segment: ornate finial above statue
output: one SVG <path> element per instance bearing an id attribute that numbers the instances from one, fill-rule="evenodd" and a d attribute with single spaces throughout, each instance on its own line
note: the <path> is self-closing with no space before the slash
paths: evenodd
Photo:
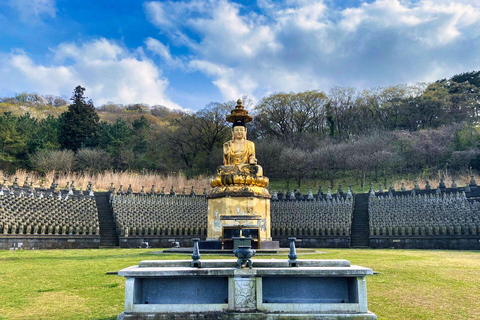
<path id="1" fill-rule="evenodd" d="M 237 102 L 235 109 L 231 110 L 231 114 L 227 115 L 226 119 L 227 121 L 235 124 L 240 122 L 247 123 L 252 121 L 253 120 L 253 116 L 249 115 L 247 110 L 245 110 L 241 99 L 238 99 Z"/>
<path id="2" fill-rule="evenodd" d="M 261 166 L 257 165 L 257 160 L 255 156 L 255 147 L 254 143 L 246 139 L 247 131 L 245 124 L 253 120 L 253 116 L 249 115 L 247 110 L 244 109 L 241 99 L 239 99 L 236 106 L 226 118 L 227 121 L 233 123 L 232 128 L 232 139 L 224 143 L 223 147 L 224 161 L 224 165 L 219 167 L 217 173 L 217 177 L 210 182 L 213 188 L 209 196 L 231 194 L 229 195 L 240 194 L 251 194 L 269 198 L 270 196 L 267 189 L 264 188 L 268 185 L 268 178 L 263 177 L 263 170 Z"/>

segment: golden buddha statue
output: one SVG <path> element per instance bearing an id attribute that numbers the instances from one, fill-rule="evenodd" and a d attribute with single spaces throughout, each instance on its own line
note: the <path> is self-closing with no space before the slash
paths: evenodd
<path id="1" fill-rule="evenodd" d="M 239 171 L 244 171 L 245 166 L 253 165 L 257 167 L 256 176 L 263 176 L 263 171 L 261 167 L 257 165 L 257 160 L 255 156 L 255 144 L 252 142 L 246 139 L 247 129 L 242 121 L 237 121 L 233 124 L 232 135 L 232 140 L 228 141 L 223 145 L 224 157 L 224 166 L 236 166 L 241 170 Z"/>
<path id="2" fill-rule="evenodd" d="M 257 160 L 255 156 L 255 147 L 254 143 L 246 139 L 247 130 L 245 123 L 250 122 L 253 118 L 244 108 L 240 99 L 238 99 L 236 107 L 226 119 L 233 123 L 232 128 L 232 140 L 228 141 L 223 145 L 224 157 L 224 165 L 218 168 L 217 177 L 211 181 L 211 186 L 215 189 L 211 190 L 213 194 L 236 192 L 249 192 L 267 197 L 271 197 L 265 188 L 268 184 L 268 178 L 263 177 L 263 170 L 261 166 L 257 165 Z"/>

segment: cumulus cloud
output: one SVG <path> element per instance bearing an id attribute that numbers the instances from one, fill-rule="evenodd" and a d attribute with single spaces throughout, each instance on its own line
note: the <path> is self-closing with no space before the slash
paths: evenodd
<path id="1" fill-rule="evenodd" d="M 256 11 L 227 0 L 185 1 L 146 2 L 145 9 L 149 20 L 167 36 L 172 45 L 187 48 L 189 53 L 183 57 L 187 66 L 208 76 L 222 93 L 225 99 L 235 99 L 244 94 L 257 98 L 274 91 L 297 91 L 313 89 L 327 90 L 334 85 L 355 86 L 362 89 L 380 85 L 393 85 L 406 82 L 431 81 L 457 73 L 480 68 L 480 59 L 477 54 L 480 49 L 480 3 L 471 1 L 434 0 L 377 0 L 354 7 L 344 8 L 333 6 L 333 1 L 318 1 L 288 0 L 282 1 L 258 0 Z M 171 61 L 170 52 L 163 44 L 155 50 L 167 61 Z"/>
<path id="2" fill-rule="evenodd" d="M 17 50 L 0 56 L 0 87 L 6 91 L 21 92 L 26 91 L 59 95 L 69 95 L 75 86 L 80 85 L 86 87 L 88 97 L 93 99 L 96 105 L 100 105 L 110 101 L 125 104 L 143 102 L 151 105 L 160 104 L 172 108 L 181 108 L 177 104 L 170 100 L 165 93 L 168 83 L 167 79 L 162 77 L 161 70 L 151 61 L 138 53 L 133 53 L 114 42 L 103 38 L 82 44 L 68 43 L 63 43 L 51 50 L 55 57 L 55 65 L 43 65 L 35 63 L 25 52 Z"/>
<path id="3" fill-rule="evenodd" d="M 56 0 L 10 0 L 9 5 L 17 10 L 20 14 L 23 19 L 27 19 L 33 17 L 31 16 L 37 17 L 45 15 L 49 16 L 53 18 L 56 16 L 56 10 L 57 12 L 56 4 Z"/>
<path id="4" fill-rule="evenodd" d="M 160 41 L 156 39 L 150 37 L 145 40 L 145 43 L 148 50 L 149 50 L 160 57 L 165 64 L 172 67 L 178 67 L 183 68 L 184 66 L 182 61 L 177 57 L 172 56 L 172 55 L 168 46 L 164 44 Z"/>

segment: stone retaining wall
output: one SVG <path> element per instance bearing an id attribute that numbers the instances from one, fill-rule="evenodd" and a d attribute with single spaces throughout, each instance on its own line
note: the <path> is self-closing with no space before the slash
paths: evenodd
<path id="1" fill-rule="evenodd" d="M 0 250 L 35 249 L 97 249 L 100 245 L 100 237 L 78 236 L 67 236 L 63 237 L 55 236 L 28 236 L 20 235 L 22 236 L 9 235 L 7 236 L 0 236 Z"/>
<path id="2" fill-rule="evenodd" d="M 160 248 L 183 247 L 193 247 L 192 238 L 200 238 L 201 240 L 205 240 L 205 236 L 193 236 L 189 235 L 185 236 L 180 236 L 175 236 L 139 236 L 119 237 L 119 246 L 122 248 L 146 248 L 148 242 L 148 247 L 155 248 Z"/>
<path id="3" fill-rule="evenodd" d="M 404 237 L 376 236 L 374 237 L 370 237 L 369 242 L 372 249 L 378 248 L 379 249 L 387 248 L 404 249 L 437 249 L 460 250 L 480 250 L 480 236 L 447 236 L 449 237 L 442 236 L 420 237 Z"/>
<path id="4" fill-rule="evenodd" d="M 348 248 L 350 245 L 350 237 L 336 236 L 296 236 L 296 241 L 295 246 L 301 248 Z M 274 236 L 273 239 L 275 241 L 280 241 L 280 247 L 289 247 L 289 236 Z"/>

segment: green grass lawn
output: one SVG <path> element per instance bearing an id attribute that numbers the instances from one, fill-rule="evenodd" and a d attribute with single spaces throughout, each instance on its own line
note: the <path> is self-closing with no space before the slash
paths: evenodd
<path id="1" fill-rule="evenodd" d="M 113 275 L 106 275 L 107 271 L 117 271 L 147 259 L 189 259 L 186 255 L 153 254 L 159 249 L 102 249 L 92 250 L 0 251 L 0 319 L 115 319 L 117 314 L 123 311 L 124 289 L 124 278 Z M 447 320 L 480 319 L 480 252 L 455 251 L 318 249 L 326 253 L 300 255 L 300 258 L 347 259 L 355 264 L 371 268 L 380 273 L 367 278 L 368 298 L 369 310 L 377 314 L 379 319 L 443 319 Z M 201 259 L 212 258 L 233 258 L 203 255 Z M 274 256 L 280 258 L 287 258 L 282 256 Z"/>

